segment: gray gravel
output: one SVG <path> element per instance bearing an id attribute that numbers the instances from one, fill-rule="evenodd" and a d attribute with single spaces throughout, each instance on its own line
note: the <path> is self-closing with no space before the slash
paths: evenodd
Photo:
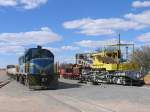
<path id="1" fill-rule="evenodd" d="M 30 90 L 26 87 L 25 86 L 20 84 L 15 81 L 13 81 L 4 87 L 0 89 L 0 112 L 27 112 L 25 111 L 34 112 L 87 112 L 149 112 L 150 108 L 150 87 L 135 87 L 116 85 L 106 85 L 106 84 L 95 86 L 88 84 L 79 84 L 77 81 L 71 80 L 60 79 L 60 86 L 58 90 L 50 90 L 36 91 Z M 8 78 L 5 74 L 4 72 L 0 72 L 0 81 Z"/>

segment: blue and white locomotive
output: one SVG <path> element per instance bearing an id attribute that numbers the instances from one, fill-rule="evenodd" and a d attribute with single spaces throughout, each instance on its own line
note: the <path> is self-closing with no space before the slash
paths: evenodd
<path id="1" fill-rule="evenodd" d="M 56 89 L 58 86 L 58 76 L 56 72 L 55 74 L 54 67 L 54 56 L 52 52 L 46 49 L 44 49 L 40 46 L 36 47 L 38 48 L 31 48 L 25 51 L 24 55 L 19 58 L 19 71 L 17 76 L 17 80 L 26 85 L 30 88 L 37 89 L 45 88 L 49 88 Z"/>

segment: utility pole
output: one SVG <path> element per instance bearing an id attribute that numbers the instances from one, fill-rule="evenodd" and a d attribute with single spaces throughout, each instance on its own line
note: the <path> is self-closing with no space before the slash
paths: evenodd
<path id="1" fill-rule="evenodd" d="M 119 34 L 118 37 L 119 35 L 118 44 L 118 59 L 117 66 L 117 70 L 119 70 L 120 58 L 119 56 L 121 52 L 120 44 L 121 46 L 120 32 Z"/>
<path id="2" fill-rule="evenodd" d="M 119 34 L 119 38 L 118 42 L 119 50 L 120 51 L 121 40 L 120 39 L 120 32 Z"/>
<path id="3" fill-rule="evenodd" d="M 128 60 L 128 46 L 126 46 L 126 60 Z"/>
<path id="4" fill-rule="evenodd" d="M 133 45 L 133 59 L 134 57 L 135 49 L 134 42 Z"/>

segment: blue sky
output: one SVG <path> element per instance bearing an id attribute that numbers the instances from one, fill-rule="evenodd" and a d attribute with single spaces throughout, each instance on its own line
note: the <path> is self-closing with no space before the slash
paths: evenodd
<path id="1" fill-rule="evenodd" d="M 63 62 L 64 61 L 71 61 L 76 53 L 85 52 L 91 51 L 108 44 L 116 43 L 118 33 L 120 33 L 123 43 L 134 43 L 138 46 L 146 44 L 149 44 L 150 40 L 150 0 L 145 1 L 143 0 L 139 1 L 133 0 L 0 0 L 0 57 L 0 67 L 4 67 L 8 64 L 18 64 L 18 57 L 23 53 L 25 49 L 32 47 L 36 47 L 36 45 L 40 45 L 53 51 L 55 55 L 57 61 Z"/>

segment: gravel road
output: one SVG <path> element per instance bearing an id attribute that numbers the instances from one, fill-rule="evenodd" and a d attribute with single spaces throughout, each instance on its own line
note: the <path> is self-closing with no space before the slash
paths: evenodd
<path id="1" fill-rule="evenodd" d="M 88 84 L 81 84 L 77 83 L 77 81 L 70 80 L 60 79 L 60 86 L 58 90 L 46 90 L 36 91 L 30 90 L 26 87 L 25 86 L 20 84 L 13 80 L 8 84 L 0 89 L 0 112 L 54 112 L 149 112 L 150 108 L 150 87 L 135 87 L 116 85 L 104 85 L 106 84 L 95 86 Z M 0 71 L 0 81 L 10 78 L 6 75 L 5 71 Z"/>

